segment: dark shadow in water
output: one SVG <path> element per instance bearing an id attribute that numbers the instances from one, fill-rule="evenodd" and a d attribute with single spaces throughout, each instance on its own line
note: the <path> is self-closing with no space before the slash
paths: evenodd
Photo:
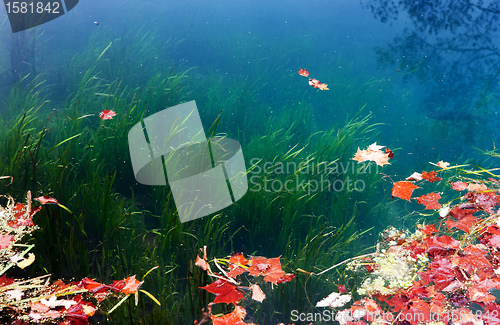
<path id="1" fill-rule="evenodd" d="M 427 111 L 434 111 L 440 106 L 452 109 L 468 107 L 468 109 L 491 110 L 500 99 L 500 94 L 494 94 L 499 91 L 498 77 L 500 70 L 499 30 L 500 26 L 500 1 L 430 0 L 362 0 L 363 6 L 371 11 L 378 20 L 392 24 L 398 20 L 398 26 L 406 26 L 396 38 L 386 47 L 376 49 L 380 63 L 389 65 L 405 74 L 405 78 L 417 80 L 429 90 L 424 105 Z"/>
<path id="2" fill-rule="evenodd" d="M 35 43 L 36 37 L 34 32 L 30 30 L 19 32 L 11 35 L 10 59 L 13 82 L 16 82 L 28 74 L 33 77 L 36 75 L 35 68 Z"/>

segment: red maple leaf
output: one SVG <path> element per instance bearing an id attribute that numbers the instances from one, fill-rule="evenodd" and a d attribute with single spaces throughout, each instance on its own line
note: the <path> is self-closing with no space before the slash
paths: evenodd
<path id="1" fill-rule="evenodd" d="M 285 275 L 277 280 L 276 283 L 277 284 L 285 283 L 290 281 L 295 278 L 295 274 L 285 274 Z"/>
<path id="2" fill-rule="evenodd" d="M 59 201 L 58 203 L 57 199 L 47 196 L 41 196 L 33 199 L 36 200 L 40 202 L 42 204 L 59 204 Z"/>
<path id="3" fill-rule="evenodd" d="M 432 225 L 427 225 L 418 227 L 418 229 L 422 232 L 427 235 L 432 235 L 432 234 L 437 232 L 437 229 L 436 229 L 434 224 L 430 224 Z"/>
<path id="4" fill-rule="evenodd" d="M 481 233 L 481 237 L 479 237 L 479 242 L 489 246 L 500 248 L 500 229 L 495 225 L 491 226 L 490 226 L 485 229 L 483 229 Z"/>
<path id="5" fill-rule="evenodd" d="M 433 236 L 424 238 L 423 240 L 425 244 L 427 253 L 434 254 L 440 255 L 445 253 L 449 250 L 454 250 L 460 248 L 460 242 L 446 235 L 441 235 L 443 236 L 437 237 Z"/>
<path id="6" fill-rule="evenodd" d="M 452 260 L 454 264 L 458 266 L 469 274 L 476 274 L 483 278 L 488 278 L 494 274 L 493 268 L 491 264 L 485 256 L 485 252 L 477 245 L 472 245 L 464 248 L 461 255 L 456 255 L 452 256 Z"/>
<path id="7" fill-rule="evenodd" d="M 441 197 L 439 193 L 428 193 L 430 194 L 423 195 L 417 198 L 419 204 L 421 204 L 425 205 L 425 209 L 440 209 L 441 205 L 438 201 Z"/>
<path id="8" fill-rule="evenodd" d="M 416 325 L 420 323 L 428 323 L 431 319 L 430 311 L 430 307 L 428 303 L 422 300 L 418 299 L 412 299 L 408 304 L 408 308 L 402 311 L 399 317 L 405 320 L 408 320 L 409 324 Z"/>
<path id="9" fill-rule="evenodd" d="M 495 278 L 491 279 L 486 278 L 476 283 L 472 283 L 468 288 L 470 300 L 481 303 L 490 303 L 495 301 L 495 297 L 488 292 L 489 289 L 496 288 L 500 287 L 499 279 Z M 497 317 L 498 319 L 498 314 Z"/>
<path id="10" fill-rule="evenodd" d="M 112 119 L 114 115 L 115 117 L 117 114 L 112 110 L 103 110 L 99 115 L 99 117 L 103 120 Z"/>
<path id="11" fill-rule="evenodd" d="M 85 301 L 81 299 L 81 294 L 71 299 L 78 303 L 73 305 L 68 309 L 66 310 L 65 314 L 66 319 L 71 320 L 71 325 L 84 325 L 88 324 L 88 317 L 93 315 L 97 308 L 91 303 Z"/>
<path id="12" fill-rule="evenodd" d="M 497 205 L 498 199 L 496 195 L 492 192 L 485 192 L 481 193 L 475 192 L 469 192 L 464 195 L 464 198 L 468 199 L 468 203 L 463 203 L 459 205 L 459 208 L 464 209 L 470 209 L 481 210 L 485 211 L 489 213 L 493 213 L 493 206 Z"/>
<path id="13" fill-rule="evenodd" d="M 470 233 L 470 228 L 475 225 L 477 224 L 480 219 L 475 217 L 471 215 L 468 215 L 455 222 L 451 220 L 446 220 L 445 222 L 447 226 L 449 229 L 453 228 L 457 228 L 467 233 Z"/>
<path id="14" fill-rule="evenodd" d="M 95 281 L 89 278 L 85 278 L 76 284 L 80 287 L 82 287 L 93 293 L 106 291 L 106 289 L 111 287 Z M 118 291 L 121 289 L 115 289 Z M 114 289 L 116 288 L 112 288 L 110 289 Z"/>
<path id="15" fill-rule="evenodd" d="M 393 197 L 396 197 L 410 201 L 411 196 L 414 189 L 418 188 L 417 186 L 410 182 L 406 181 L 400 181 L 396 183 L 393 183 L 392 194 Z"/>
<path id="16" fill-rule="evenodd" d="M 470 209 L 462 209 L 457 206 L 455 206 L 450 212 L 450 216 L 454 217 L 455 219 L 460 220 L 465 217 L 472 216 L 474 212 L 474 210 Z"/>
<path id="17" fill-rule="evenodd" d="M 309 75 L 309 72 L 305 69 L 299 69 L 298 74 L 299 72 L 299 75 L 306 77 L 310 76 Z"/>
<path id="18" fill-rule="evenodd" d="M 446 287 L 455 280 L 455 272 L 454 267 L 449 259 L 445 257 L 439 256 L 433 261 L 426 271 L 419 274 L 422 280 L 421 280 L 424 285 L 429 285 L 430 282 L 434 282 L 436 290 L 441 290 Z"/>
<path id="19" fill-rule="evenodd" d="M 437 181 L 442 180 L 442 178 L 435 176 L 437 175 L 437 171 L 425 172 L 427 171 L 422 171 L 422 178 L 427 180 L 428 181 L 432 183 Z"/>
<path id="20" fill-rule="evenodd" d="M 398 312 L 404 308 L 408 300 L 407 296 L 402 296 L 402 294 L 395 294 L 391 299 L 387 299 L 384 297 L 377 297 L 380 301 L 385 301 L 389 306 L 394 307 L 392 310 L 394 312 Z"/>
<path id="21" fill-rule="evenodd" d="M 238 290 L 236 286 L 222 279 L 217 279 L 216 281 L 206 286 L 200 288 L 212 293 L 216 294 L 216 299 L 215 297 L 214 303 L 224 303 L 228 304 L 232 303 L 236 305 L 239 300 L 244 299 L 243 294 Z"/>

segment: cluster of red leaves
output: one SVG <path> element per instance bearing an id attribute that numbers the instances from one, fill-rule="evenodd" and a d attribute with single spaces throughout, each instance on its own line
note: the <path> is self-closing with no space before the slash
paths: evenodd
<path id="1" fill-rule="evenodd" d="M 98 307 L 89 301 L 87 301 L 93 299 L 100 303 L 111 296 L 115 297 L 121 293 L 126 295 L 136 293 L 142 282 L 135 279 L 135 275 L 122 280 L 114 282 L 110 285 L 105 285 L 86 278 L 78 282 L 74 282 L 67 284 L 60 280 L 50 285 L 45 286 L 38 294 L 37 298 L 33 297 L 32 301 L 29 304 L 29 308 L 18 307 L 13 304 L 6 306 L 16 312 L 18 319 L 23 314 L 27 314 L 29 318 L 34 322 L 40 322 L 64 325 L 83 325 L 88 324 L 88 318 L 94 314 Z M 0 278 L 0 291 L 8 291 L 14 301 L 15 297 L 14 293 L 19 294 L 19 298 L 23 297 L 26 292 L 16 289 L 9 290 L 9 288 L 17 288 L 17 280 L 8 278 L 4 276 Z M 28 323 L 22 321 L 18 321 L 14 324 L 23 325 Z"/>
<path id="2" fill-rule="evenodd" d="M 309 78 L 309 85 L 315 88 L 322 90 L 328 90 L 330 89 L 326 87 L 329 85 L 320 82 L 319 80 L 315 79 Z M 299 69 L 298 74 L 305 77 L 309 77 L 309 72 L 305 69 Z"/>
<path id="3" fill-rule="evenodd" d="M 405 251 L 414 259 L 429 259 L 419 270 L 411 286 L 391 295 L 376 294 L 357 301 L 348 309 L 342 312 L 346 315 L 358 315 L 340 323 L 350 325 L 363 325 L 374 322 L 389 324 L 409 324 L 416 325 L 439 321 L 445 324 L 472 325 L 500 325 L 500 305 L 497 300 L 500 287 L 500 213 L 497 208 L 500 202 L 498 183 L 495 179 L 490 179 L 493 188 L 488 188 L 484 183 L 459 181 L 451 183 L 452 188 L 457 191 L 469 190 L 461 198 L 461 202 L 453 206 L 448 205 L 441 209 L 439 225 L 417 225 L 418 235 L 412 236 L 398 237 L 394 245 L 389 248 L 388 252 Z M 410 200 L 412 192 L 417 187 L 412 181 L 424 180 L 433 182 L 441 180 L 434 171 L 427 173 L 415 173 L 404 181 L 394 183 L 392 195 L 403 199 Z M 437 193 L 430 193 L 418 197 L 418 202 L 424 204 L 426 209 L 439 209 L 442 205 L 437 201 L 442 197 Z M 394 238 L 384 238 L 383 243 L 394 242 Z M 377 266 L 369 265 L 368 272 L 372 272 Z"/>
<path id="4" fill-rule="evenodd" d="M 270 282 L 276 285 L 290 281 L 295 277 L 295 274 L 286 274 L 282 269 L 280 262 L 280 257 L 270 259 L 263 257 L 251 257 L 247 260 L 242 253 L 233 254 L 226 262 L 226 269 L 224 269 L 216 259 L 214 262 L 223 274 L 213 273 L 207 260 L 206 247 L 203 248 L 203 258 L 197 257 L 195 264 L 205 270 L 208 274 L 216 279 L 214 282 L 200 288 L 216 295 L 213 303 L 221 303 L 232 304 L 236 307 L 231 313 L 221 316 L 216 316 L 211 313 L 211 306 L 209 306 L 209 311 L 204 319 L 211 318 L 214 325 L 252 325 L 243 321 L 246 315 L 246 309 L 238 304 L 240 301 L 245 299 L 243 292 L 250 290 L 252 294 L 251 298 L 257 301 L 262 302 L 265 298 L 265 294 L 257 283 L 252 284 L 248 287 L 242 286 L 239 280 L 239 276 L 245 273 L 254 277 L 262 276 L 265 282 Z"/>
<path id="5" fill-rule="evenodd" d="M 31 323 L 57 324 L 66 325 L 83 325 L 88 324 L 88 318 L 94 314 L 98 307 L 89 301 L 95 300 L 98 304 L 110 297 L 117 298 L 121 295 L 135 294 L 143 282 L 136 280 L 135 275 L 119 281 L 115 281 L 110 285 L 105 285 L 86 278 L 80 281 L 66 284 L 60 279 L 50 285 L 48 275 L 26 280 L 21 280 L 13 278 L 9 278 L 4 274 L 8 267 L 0 271 L 0 303 L 2 307 L 2 314 L 5 319 L 11 317 L 12 324 L 19 325 L 30 324 L 24 320 L 29 319 Z M 23 235 L 27 234 L 36 229 L 32 217 L 41 210 L 41 206 L 31 207 L 31 193 L 28 192 L 26 204 L 16 203 L 11 197 L 6 196 L 9 201 L 6 208 L 0 206 L 2 222 L 0 238 L 0 254 L 2 258 L 0 264 L 12 263 L 23 269 L 34 261 L 34 254 L 30 253 L 30 257 L 26 259 L 16 252 L 12 245 L 19 241 Z M 43 204 L 60 204 L 56 199 L 44 195 L 33 199 Z M 17 235 L 9 235 L 10 232 Z"/>
<path id="6" fill-rule="evenodd" d="M 450 182 L 453 189 L 457 191 L 462 191 L 468 188 L 468 191 L 463 198 L 468 201 L 459 205 L 460 208 L 465 209 L 470 209 L 481 210 L 491 214 L 494 212 L 493 207 L 500 201 L 494 190 L 488 190 L 485 184 L 472 183 L 468 184 L 462 181 Z M 425 172 L 427 171 L 422 171 L 422 173 L 414 173 L 404 181 L 401 181 L 393 183 L 392 196 L 410 201 L 413 190 L 420 188 L 413 182 L 423 180 L 432 183 L 442 180 L 442 178 L 437 176 L 437 171 Z M 425 206 L 425 209 L 439 209 L 443 206 L 437 201 L 442 197 L 439 193 L 429 193 L 418 197 L 417 198 L 417 202 Z"/>

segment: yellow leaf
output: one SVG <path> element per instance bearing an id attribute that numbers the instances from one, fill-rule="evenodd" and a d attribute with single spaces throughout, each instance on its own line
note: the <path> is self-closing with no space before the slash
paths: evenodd
<path id="1" fill-rule="evenodd" d="M 32 264 L 35 260 L 35 255 L 33 253 L 29 253 L 28 256 L 28 258 L 21 261 L 16 264 L 19 268 L 23 269 L 28 266 Z"/>

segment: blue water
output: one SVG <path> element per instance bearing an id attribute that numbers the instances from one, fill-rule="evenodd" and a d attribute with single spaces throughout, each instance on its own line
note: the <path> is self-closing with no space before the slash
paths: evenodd
<path id="1" fill-rule="evenodd" d="M 200 74 L 214 72 L 230 79 L 258 78 L 255 67 L 263 61 L 272 79 L 259 93 L 257 103 L 266 103 L 276 111 L 288 103 L 305 101 L 314 108 L 314 116 L 321 130 L 341 122 L 367 102 L 366 113 L 371 112 L 375 123 L 384 123 L 378 142 L 393 148 L 401 148 L 399 158 L 408 163 L 458 159 L 466 151 L 466 157 L 476 157 L 475 147 L 487 150 L 493 149 L 498 136 L 496 119 L 498 95 L 498 33 L 493 26 L 499 16 L 474 7 L 468 18 L 458 7 L 452 7 L 454 14 L 448 14 L 447 2 L 440 5 L 429 2 L 385 5 L 378 1 L 291 1 L 283 2 L 253 1 L 169 1 L 159 5 L 154 1 L 126 1 L 88 2 L 82 1 L 74 11 L 40 27 L 44 41 L 40 42 L 48 63 L 51 55 L 58 56 L 62 53 L 69 59 L 88 45 L 88 39 L 97 28 L 105 29 L 110 40 L 142 28 L 160 33 L 161 40 L 183 40 L 168 56 L 167 66 L 177 64 L 186 68 L 195 66 Z M 378 99 L 364 89 L 357 95 L 359 100 L 343 107 L 344 98 L 336 90 L 349 83 L 353 89 L 373 80 L 370 92 L 380 91 Z M 299 68 L 307 68 L 315 78 L 330 85 L 330 91 L 322 92 L 307 87 L 296 73 Z M 444 110 L 451 113 L 438 120 L 427 117 L 430 112 Z M 465 112 L 473 116 L 472 121 L 453 116 L 452 112 Z M 3 44 L 10 37 L 8 25 L 4 22 L 2 29 Z M 492 23 L 477 23 L 482 19 Z M 495 2 L 486 3 L 495 7 Z"/>
<path id="2" fill-rule="evenodd" d="M 396 6 L 384 5 L 377 1 L 296 1 L 278 2 L 256 1 L 170 1 L 160 4 L 154 1 L 81 1 L 75 9 L 62 17 L 38 27 L 38 32 L 43 34 L 37 42 L 36 53 L 44 56 L 44 64 L 51 64 L 52 58 L 60 65 L 88 46 L 89 39 L 96 29 L 105 29 L 110 41 L 140 28 L 158 32 L 162 40 L 183 40 L 168 57 L 167 65 L 179 64 L 185 67 L 196 67 L 200 73 L 216 72 L 229 78 L 256 78 L 254 65 L 265 60 L 269 67 L 280 67 L 269 73 L 277 79 L 265 87 L 256 101 L 278 108 L 290 102 L 306 101 L 314 107 L 314 115 L 320 128 L 326 128 L 356 111 L 359 107 L 339 107 L 339 98 L 335 83 L 338 76 L 342 76 L 341 82 L 352 82 L 352 88 L 374 79 L 381 96 L 375 101 L 362 98 L 366 94 L 360 93 L 359 106 L 367 102 L 366 111 L 373 113 L 373 122 L 384 123 L 379 141 L 388 146 L 402 149 L 403 158 L 409 153 L 424 160 L 457 159 L 464 150 L 470 151 L 474 147 L 492 149 L 498 135 L 495 124 L 498 80 L 498 40 L 496 28 L 492 28 L 497 18 L 494 13 L 489 14 L 476 8 L 469 17 L 446 14 L 446 3 L 439 5 L 426 3 Z M 300 68 L 307 68 L 313 77 L 331 85 L 329 92 L 320 92 L 308 87 L 297 88 L 299 77 L 295 72 Z M 10 29 L 2 9 L 0 35 L 2 71 L 7 69 Z M 488 116 L 464 122 L 449 115 L 447 120 L 436 120 L 426 117 L 429 113 L 437 110 L 466 112 L 475 117 Z M 476 102 L 481 96 L 488 99 L 488 103 L 480 105 Z M 474 23 L 481 19 L 493 19 L 490 24 Z M 423 25 L 419 18 L 427 19 Z"/>
<path id="3" fill-rule="evenodd" d="M 95 44 L 103 45 L 139 31 L 155 33 L 157 43 L 168 42 L 176 45 L 168 48 L 168 53 L 154 53 L 158 72 L 165 73 L 174 66 L 183 69 L 195 68 L 194 79 L 210 75 L 220 77 L 229 93 L 233 82 L 246 82 L 249 92 L 256 88 L 254 104 L 247 107 L 248 114 L 260 114 L 263 123 L 272 116 L 278 116 L 294 104 L 306 104 L 311 107 L 315 130 L 327 130 L 333 127 L 340 127 L 366 104 L 361 115 L 372 114 L 371 123 L 380 123 L 378 135 L 359 144 L 361 148 L 375 141 L 393 149 L 402 175 L 430 167 L 427 162 L 443 160 L 459 164 L 466 159 L 485 160 L 476 149 L 493 150 L 498 139 L 498 72 L 499 66 L 498 5 L 495 1 L 477 2 L 430 2 L 334 1 L 165 1 L 122 1 L 82 1 L 69 13 L 34 29 L 17 34 L 38 32 L 35 50 L 37 72 L 56 78 L 79 52 L 86 51 Z M 9 71 L 12 33 L 4 10 L 0 10 L 0 74 Z M 308 86 L 307 80 L 296 73 L 301 68 L 308 69 L 312 77 L 329 85 L 330 91 L 320 91 Z M 150 76 L 147 70 L 141 76 L 141 67 L 138 63 L 136 86 L 141 86 Z M 207 100 L 193 87 L 189 99 Z M 221 132 L 231 132 L 246 125 L 228 125 Z M 253 108 L 259 106 L 268 107 L 267 113 L 254 113 Z M 127 63 L 140 62 L 143 57 L 128 57 Z M 213 118 L 205 117 L 204 124 L 207 129 Z M 62 93 L 67 85 L 59 84 Z"/>
<path id="4" fill-rule="evenodd" d="M 71 73 L 81 76 L 90 65 L 78 66 L 73 62 L 83 62 L 82 53 L 90 58 L 89 64 L 112 42 L 111 51 L 118 46 L 135 50 L 114 65 L 128 70 L 123 85 L 130 95 L 136 89 L 144 89 L 146 82 L 158 71 L 164 76 L 173 68 L 176 73 L 191 69 L 183 81 L 186 90 L 191 92 L 183 100 L 196 100 L 205 131 L 209 129 L 220 109 L 207 111 L 208 104 L 240 93 L 242 100 L 233 108 L 225 108 L 217 131 L 241 142 L 244 154 L 251 151 L 249 138 L 274 131 L 271 121 L 300 119 L 304 110 L 309 110 L 312 117 L 310 130 L 296 130 L 297 139 L 307 139 L 309 133 L 339 129 L 356 116 L 371 116 L 369 123 L 379 124 L 373 132 L 352 145 L 364 148 L 374 142 L 392 149 L 394 153 L 393 165 L 376 170 L 388 173 L 396 181 L 418 171 L 435 169 L 429 162 L 447 161 L 454 165 L 470 161 L 485 167 L 496 167 L 499 162 L 482 154 L 480 150 L 494 150 L 500 139 L 499 128 L 500 21 L 500 4 L 497 0 L 483 1 L 444 0 L 440 1 L 392 0 L 296 0 L 278 1 L 246 0 L 189 0 L 185 1 L 129 0 L 81 1 L 71 12 L 41 26 L 13 35 L 4 8 L 0 9 L 0 95 L 5 96 L 11 84 L 14 40 L 36 36 L 31 66 L 49 81 L 44 95 L 58 114 L 64 114 L 75 85 L 69 83 Z M 346 193 L 333 193 L 325 200 L 315 203 L 313 214 L 330 216 L 347 215 L 352 211 L 331 211 L 337 199 Z M 308 80 L 298 74 L 299 69 L 307 69 L 312 77 L 328 85 L 329 90 L 322 91 L 309 86 Z M 155 43 L 140 43 L 135 35 L 149 34 Z M 368 200 L 363 192 L 349 197 L 350 202 Z M 391 184 L 383 183 L 385 191 L 379 195 L 389 201 Z M 133 180 L 120 180 L 126 195 Z M 245 156 L 246 168 L 260 153 Z M 206 92 L 212 82 L 217 84 L 217 93 Z M 352 151 L 340 160 L 352 163 Z M 393 206 L 387 208 L 388 214 L 401 212 Z M 82 107 L 82 114 L 99 114 Z M 264 248 L 247 246 L 249 253 Z M 128 163 L 119 161 L 121 173 Z M 0 114 L 6 99 L 0 98 Z M 399 207 L 407 208 L 411 204 L 403 201 Z M 370 218 L 369 212 L 360 212 L 365 219 Z"/>

